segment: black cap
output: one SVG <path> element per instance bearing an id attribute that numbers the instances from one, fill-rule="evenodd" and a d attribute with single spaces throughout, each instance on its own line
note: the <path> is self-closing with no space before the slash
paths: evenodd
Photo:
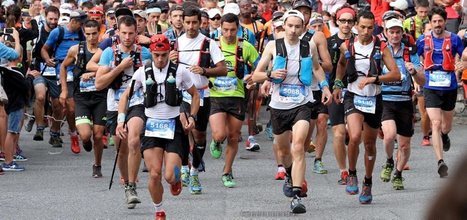
<path id="1" fill-rule="evenodd" d="M 170 8 L 169 7 L 169 3 L 166 1 L 158 1 L 155 3 L 160 9 L 161 7 L 161 11 L 166 13 L 168 12 Z"/>
<path id="2" fill-rule="evenodd" d="M 85 21 L 87 19 L 87 15 L 84 11 L 80 10 L 75 10 L 70 13 L 70 20 L 72 19 L 76 19 L 81 21 Z"/>
<path id="3" fill-rule="evenodd" d="M 115 16 L 118 18 L 120 16 L 127 15 L 133 17 L 134 17 L 132 12 L 129 8 L 125 7 L 120 7 L 122 8 L 118 8 L 115 12 Z"/>
<path id="4" fill-rule="evenodd" d="M 274 12 L 272 16 L 272 20 L 275 20 L 282 17 L 284 14 L 283 12 L 277 11 L 275 12 Z"/>
<path id="5" fill-rule="evenodd" d="M 300 1 L 296 1 L 293 5 L 293 9 L 297 9 L 301 7 L 306 7 L 310 9 L 311 11 L 312 9 L 312 7 L 309 1 L 307 0 L 298 0 Z"/>

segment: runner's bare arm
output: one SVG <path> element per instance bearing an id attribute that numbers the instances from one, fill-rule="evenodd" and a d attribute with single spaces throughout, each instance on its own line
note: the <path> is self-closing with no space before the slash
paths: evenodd
<path id="1" fill-rule="evenodd" d="M 383 52 L 383 61 L 385 65 L 388 69 L 389 71 L 387 74 L 379 76 L 379 81 L 382 82 L 390 82 L 397 81 L 401 79 L 401 74 L 397 65 L 396 64 L 394 59 L 389 49 L 390 48 L 385 48 L 385 49 Z"/>
<path id="2" fill-rule="evenodd" d="M 129 96 L 131 87 L 130 85 L 124 92 L 121 96 L 118 107 L 117 126 L 116 130 L 116 134 L 119 138 L 124 139 L 125 139 L 127 134 L 127 129 L 123 126 L 124 124 L 124 120 L 123 122 L 119 120 L 120 115 L 124 114 L 123 115 L 125 116 L 127 112 L 127 105 L 129 100 Z"/>
<path id="3" fill-rule="evenodd" d="M 321 102 L 326 105 L 330 104 L 332 101 L 332 97 L 331 93 L 329 89 L 329 86 L 326 80 L 325 74 L 323 69 L 319 63 L 318 56 L 319 56 L 316 45 L 313 41 L 310 44 L 310 48 L 312 56 L 312 58 L 313 66 L 312 64 L 313 73 L 320 84 L 321 86 L 322 82 L 328 86 L 323 86 L 322 89 L 323 93 Z"/>
<path id="4" fill-rule="evenodd" d="M 200 101 L 200 97 L 198 91 L 195 86 L 191 86 L 187 91 L 192 97 L 191 109 L 190 110 L 190 115 L 194 115 L 193 116 L 197 115 L 199 109 Z M 185 130 L 189 130 L 188 131 L 192 130 L 195 126 L 195 121 L 193 117 L 188 117 L 186 120 L 188 123 L 184 125 Z"/>
<path id="5" fill-rule="evenodd" d="M 96 82 L 95 82 L 97 91 L 98 90 L 100 90 L 104 89 L 110 85 L 114 79 L 118 76 L 127 68 L 132 66 L 133 64 L 133 60 L 131 57 L 127 57 L 123 59 L 121 63 L 114 68 L 110 68 L 109 66 L 99 66 L 99 67 L 96 74 Z"/>
<path id="6" fill-rule="evenodd" d="M 98 48 L 97 52 L 96 52 L 87 64 L 86 66 L 86 70 L 89 72 L 97 72 L 97 71 L 99 67 L 98 63 L 103 51 L 99 48 Z"/>
<path id="7" fill-rule="evenodd" d="M 269 41 L 264 50 L 260 60 L 252 76 L 253 81 L 256 82 L 262 82 L 268 79 L 266 70 L 268 67 L 273 57 L 272 53 L 275 47 L 275 45 L 274 41 Z"/>
<path id="8" fill-rule="evenodd" d="M 221 61 L 217 63 L 216 63 L 214 68 L 203 68 L 205 72 L 202 74 L 208 77 L 225 76 L 227 75 L 227 68 L 225 62 L 226 61 Z"/>
<path id="9" fill-rule="evenodd" d="M 315 43 L 316 44 L 321 63 L 321 66 L 325 72 L 332 72 L 332 68 L 333 68 L 329 51 L 328 50 L 327 40 L 322 32 L 315 32 L 315 33 L 312 39 Z"/>
<path id="10" fill-rule="evenodd" d="M 336 71 L 336 76 L 335 81 L 340 80 L 342 80 L 345 74 L 346 62 L 345 55 L 344 55 L 347 49 L 346 48 L 343 43 L 342 45 L 341 43 L 340 50 L 340 56 L 337 64 Z M 336 87 L 334 88 L 333 89 L 333 94 L 334 100 L 336 103 L 340 103 L 341 102 L 342 94 L 341 89 L 343 88 Z"/>
<path id="11" fill-rule="evenodd" d="M 60 66 L 60 77 L 61 93 L 66 95 L 68 91 L 67 88 L 67 67 L 71 65 L 75 62 L 78 50 L 78 45 L 73 45 L 69 50 L 66 57 Z"/>

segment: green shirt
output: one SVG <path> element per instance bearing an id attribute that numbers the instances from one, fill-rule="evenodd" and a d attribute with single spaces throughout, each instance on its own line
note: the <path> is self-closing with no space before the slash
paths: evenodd
<path id="1" fill-rule="evenodd" d="M 403 26 L 405 31 L 410 34 L 417 40 L 419 37 L 419 36 L 423 34 L 423 30 L 422 30 L 424 21 L 425 22 L 428 22 L 428 18 L 427 18 L 424 20 L 423 20 L 417 15 L 414 16 L 409 18 L 408 18 L 403 22 Z M 412 30 L 413 32 L 415 27 L 415 36 L 413 36 L 412 32 Z"/>
<path id="2" fill-rule="evenodd" d="M 213 86 L 210 89 L 210 97 L 238 97 L 245 98 L 245 95 L 243 79 L 238 79 L 235 72 L 236 58 L 237 44 L 230 44 L 230 45 L 223 41 L 223 36 L 220 39 L 220 47 L 222 51 L 225 58 L 225 62 L 228 70 L 227 76 L 214 77 L 210 77 L 210 80 Z M 255 65 L 259 55 L 253 45 L 246 41 L 242 41 L 242 48 L 243 58 L 245 65 L 245 72 L 246 70 L 246 64 L 253 66 Z"/>

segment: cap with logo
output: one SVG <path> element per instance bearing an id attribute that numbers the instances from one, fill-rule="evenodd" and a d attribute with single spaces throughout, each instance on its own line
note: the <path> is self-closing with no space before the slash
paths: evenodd
<path id="1" fill-rule="evenodd" d="M 151 52 L 161 52 L 170 51 L 170 43 L 167 37 L 163 34 L 155 34 L 157 35 L 153 35 L 150 40 L 151 42 L 149 48 Z"/>

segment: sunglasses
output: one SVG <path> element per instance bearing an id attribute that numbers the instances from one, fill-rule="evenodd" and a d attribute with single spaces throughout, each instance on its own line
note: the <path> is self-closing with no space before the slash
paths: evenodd
<path id="1" fill-rule="evenodd" d="M 219 20 L 222 18 L 220 16 L 216 16 L 212 18 L 209 19 L 213 21 L 215 20 Z"/>
<path id="2" fill-rule="evenodd" d="M 340 19 L 338 21 L 343 24 L 350 24 L 351 25 L 355 23 L 355 21 L 354 20 Z"/>
<path id="3" fill-rule="evenodd" d="M 89 13 L 87 14 L 94 15 L 101 15 L 102 17 L 103 13 L 103 12 L 96 10 L 91 10 L 87 12 Z"/>

